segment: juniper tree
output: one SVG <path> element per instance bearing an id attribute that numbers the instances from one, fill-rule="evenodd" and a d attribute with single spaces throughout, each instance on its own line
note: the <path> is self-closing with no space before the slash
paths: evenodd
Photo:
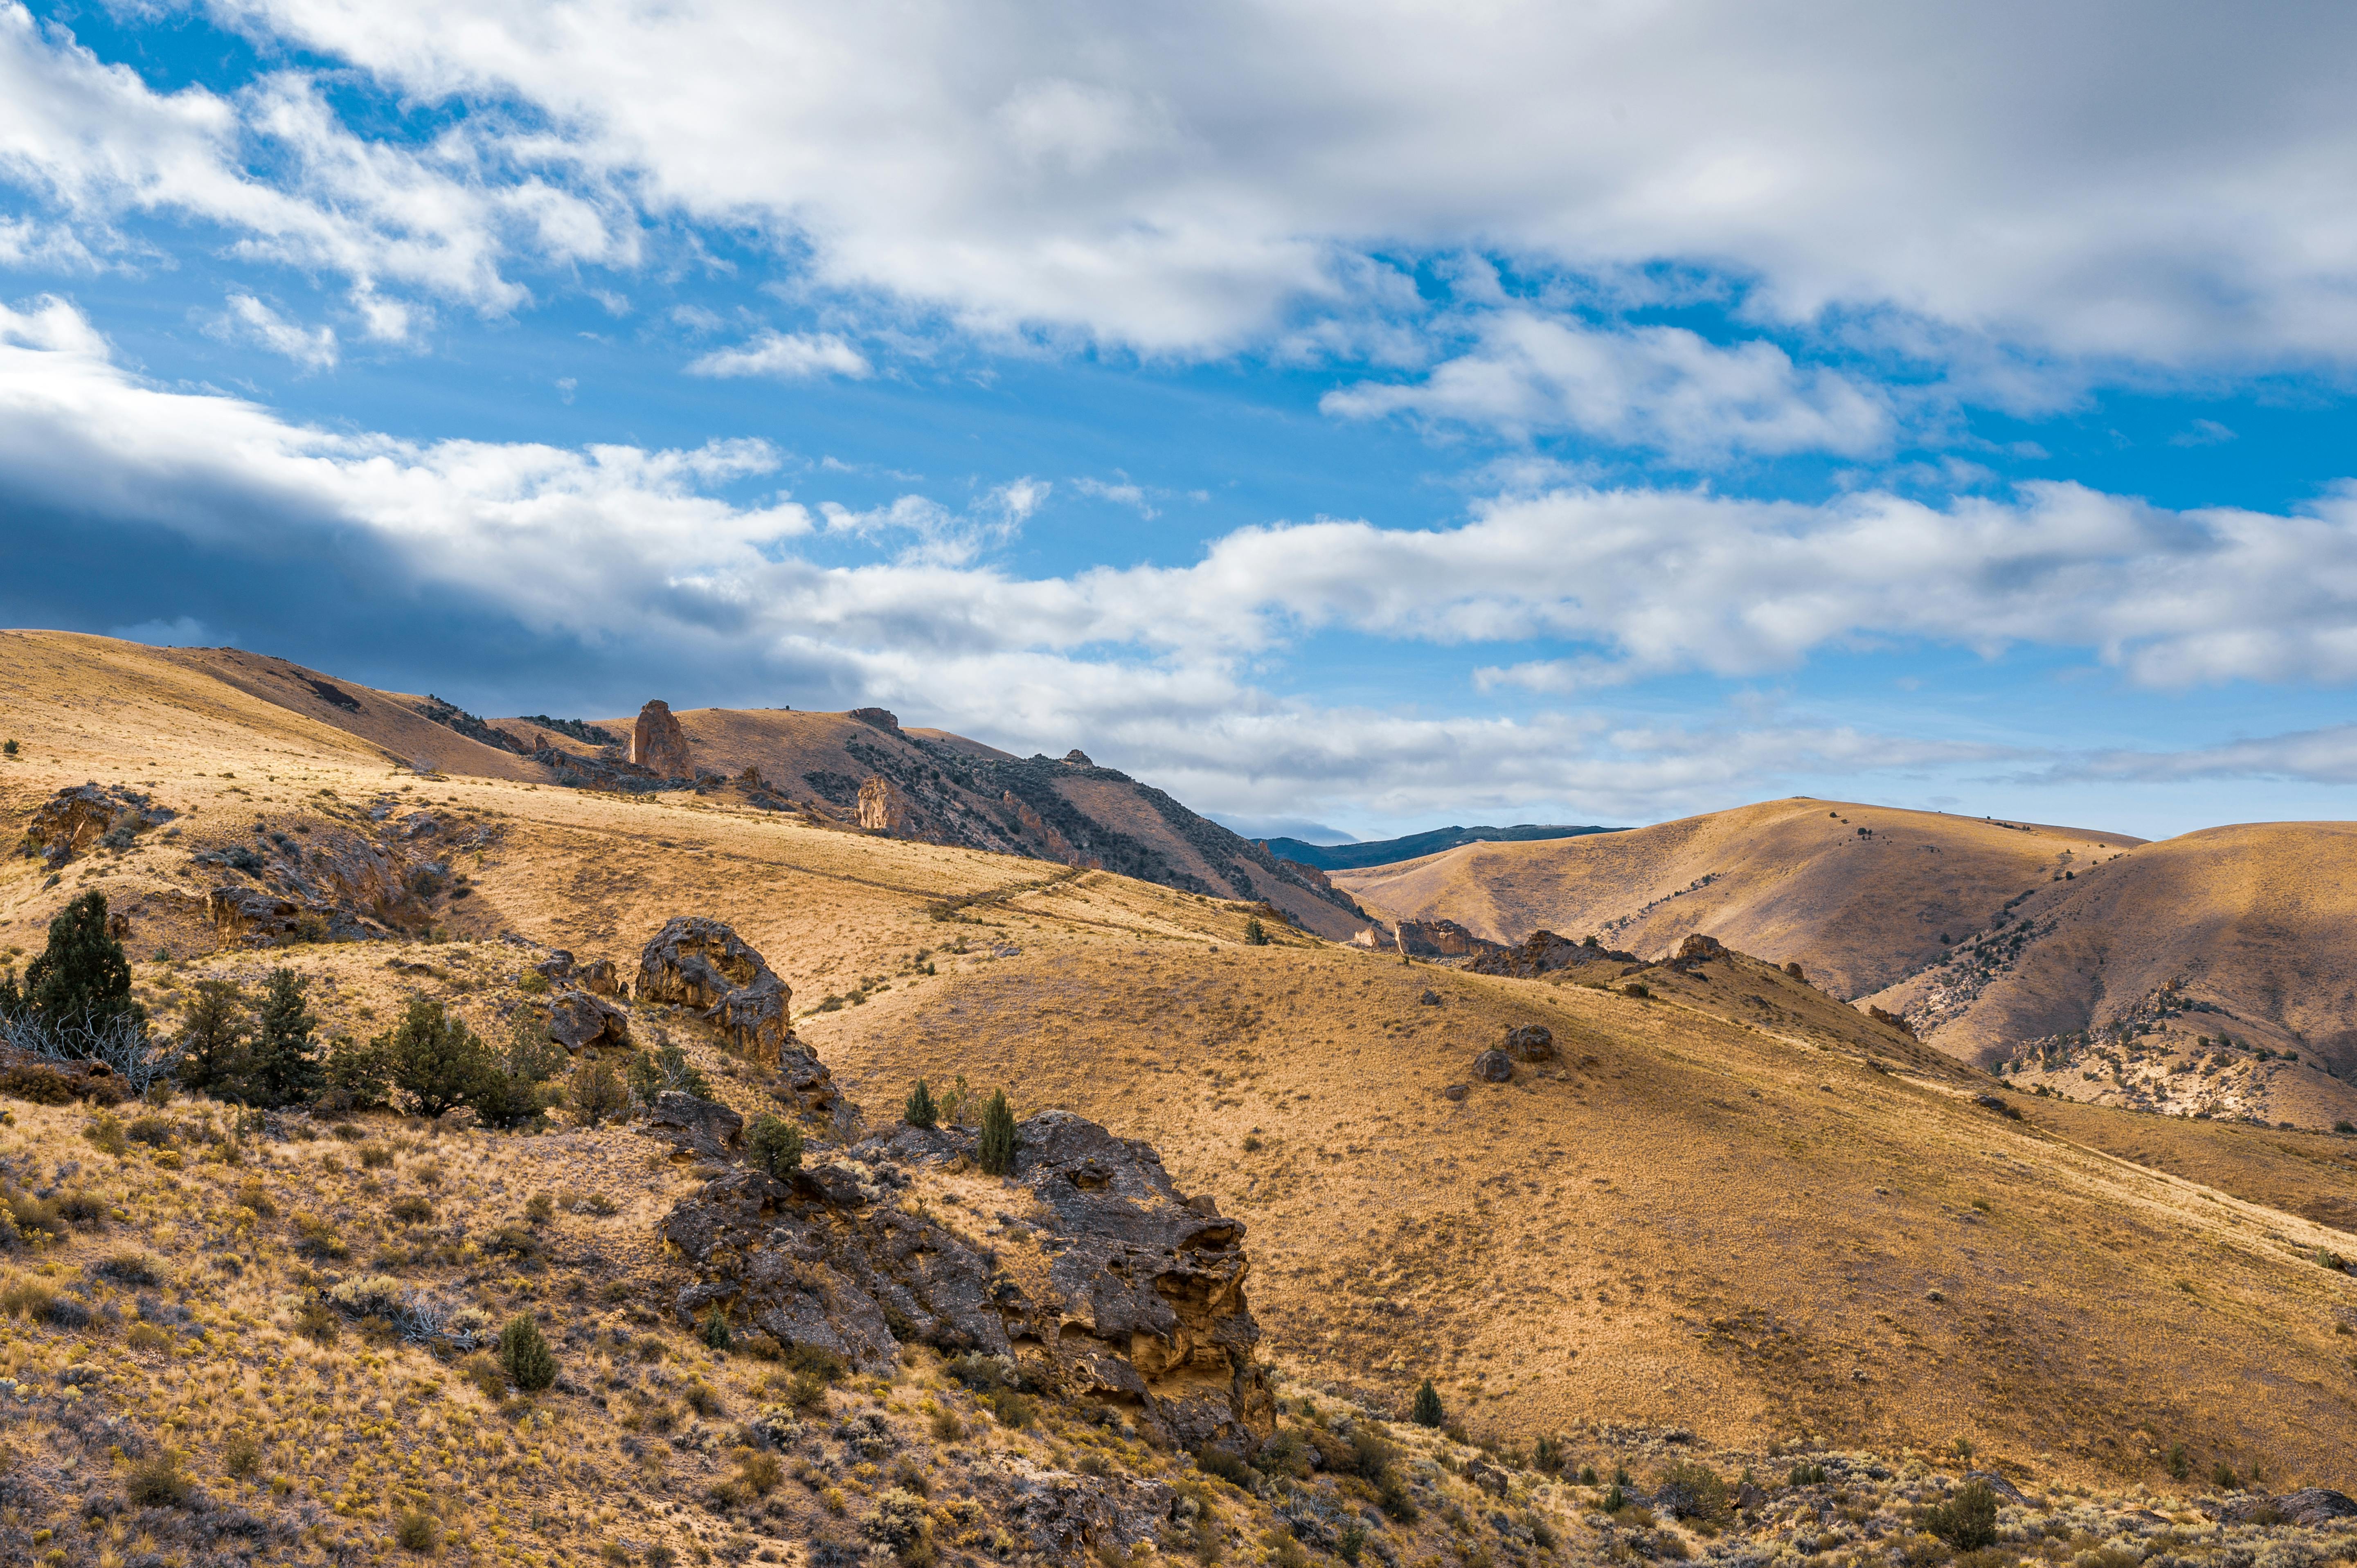
<path id="1" fill-rule="evenodd" d="M 1013 1169 L 1017 1144 L 1015 1120 L 1003 1089 L 996 1091 L 985 1110 L 977 1149 L 977 1160 L 984 1173 L 994 1176 L 1005 1176 Z"/>
<path id="2" fill-rule="evenodd" d="M 144 1027 L 146 1013 L 131 996 L 131 971 L 120 941 L 109 934 L 107 904 L 102 893 L 89 892 L 75 898 L 49 922 L 46 950 L 29 964 L 26 972 L 23 1004 L 46 1023 L 97 1026 L 124 1017 Z"/>
<path id="3" fill-rule="evenodd" d="M 1438 1428 L 1445 1422 L 1445 1413 L 1440 1398 L 1430 1378 L 1426 1377 L 1415 1393 L 1410 1418 L 1416 1424 L 1429 1428 Z"/>
<path id="4" fill-rule="evenodd" d="M 306 984 L 291 968 L 280 967 L 272 971 L 259 1012 L 259 1026 L 239 1085 L 239 1097 L 253 1105 L 274 1108 L 309 1100 L 323 1083 L 322 1067 L 311 1035 L 319 1021 L 306 1006 Z"/>
<path id="5" fill-rule="evenodd" d="M 419 1114 L 431 1117 L 486 1097 L 500 1078 L 500 1066 L 491 1050 L 457 1016 L 447 1014 L 440 1001 L 420 996 L 411 999 L 400 1026 L 379 1038 L 391 1071 L 392 1083 L 413 1098 Z"/>
<path id="6" fill-rule="evenodd" d="M 800 1167 L 803 1151 L 803 1135 L 799 1125 L 773 1114 L 766 1113 L 756 1116 L 744 1136 L 749 1163 L 773 1177 L 780 1177 Z"/>
<path id="7" fill-rule="evenodd" d="M 925 1081 L 920 1079 L 905 1102 L 903 1120 L 908 1126 L 931 1130 L 938 1125 L 939 1112 L 937 1104 Z"/>
<path id="8" fill-rule="evenodd" d="M 566 1087 L 566 1100 L 577 1120 L 586 1127 L 595 1128 L 604 1120 L 619 1115 L 628 1109 L 630 1095 L 610 1064 L 595 1058 L 583 1062 L 573 1073 Z"/>
<path id="9" fill-rule="evenodd" d="M 178 1075 L 181 1086 L 191 1092 L 233 1098 L 247 1071 L 246 1049 L 251 1032 L 245 998 L 235 983 L 218 980 L 199 981 L 178 1038 L 182 1058 Z"/>
<path id="10" fill-rule="evenodd" d="M 731 1348 L 732 1338 L 728 1326 L 718 1303 L 715 1302 L 711 1306 L 701 1332 L 703 1341 L 709 1348 L 725 1353 Z"/>

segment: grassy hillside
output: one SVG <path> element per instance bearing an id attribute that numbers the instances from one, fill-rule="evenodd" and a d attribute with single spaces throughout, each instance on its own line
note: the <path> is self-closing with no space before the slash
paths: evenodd
<path id="1" fill-rule="evenodd" d="M 1509 827 L 1450 827 L 1388 840 L 1323 845 L 1288 837 L 1264 841 L 1274 854 L 1328 871 L 1366 868 L 1421 858 L 1473 843 L 1512 843 L 1546 841 L 1613 831 L 1596 826 L 1559 826 L 1525 824 Z"/>
<path id="2" fill-rule="evenodd" d="M 0 766 L 0 802 L 18 824 L 56 789 L 90 779 L 140 788 L 182 814 L 121 852 L 88 851 L 54 874 L 32 858 L 0 862 L 0 948 L 38 952 L 44 922 L 74 892 L 95 887 L 127 912 L 140 993 L 168 1028 L 199 980 L 290 964 L 307 976 L 327 1032 L 374 1033 L 412 993 L 436 996 L 489 1033 L 528 991 L 526 964 L 542 947 L 630 962 L 663 919 L 690 912 L 728 920 L 793 987 L 798 1029 L 872 1115 L 886 1116 L 915 1078 L 1006 1089 L 1022 1112 L 1063 1106 L 1156 1144 L 1183 1191 L 1208 1191 L 1247 1225 L 1263 1352 L 1285 1373 L 1397 1409 L 1427 1373 L 1471 1426 L 1517 1439 L 1676 1427 L 1756 1455 L 1789 1443 L 1930 1449 L 1965 1440 L 2011 1475 L 2176 1489 L 2166 1455 L 2181 1444 L 2193 1465 L 2351 1486 L 2357 1280 L 2319 1263 L 2357 1207 L 2344 1141 L 2006 1096 L 2018 1121 L 1975 1102 L 1990 1079 L 1765 963 L 1738 956 L 1637 976 L 1650 995 L 1412 965 L 1281 930 L 1271 947 L 1242 945 L 1250 907 L 1102 872 L 842 832 L 723 795 L 608 796 L 497 778 L 408 779 L 359 737 L 159 658 L 0 639 L 18 757 Z M 223 874 L 193 855 L 236 843 L 317 843 L 424 814 L 456 875 L 423 907 L 427 940 L 240 946 L 201 918 L 201 893 Z M 1770 822 L 1822 862 L 1727 908 L 1760 911 L 1835 886 L 1840 863 L 1952 874 L 1966 912 L 2064 852 L 2125 842 L 1809 804 Z M 224 1222 L 197 1185 L 137 1223 L 140 1243 L 185 1272 Z M 1562 1059 L 1480 1082 L 1472 1058 L 1526 1024 L 1548 1026 Z M 661 1277 L 642 1228 L 600 1230 L 598 1288 Z M 650 1171 L 636 1189 L 619 1155 L 601 1181 L 638 1217 L 669 1179 Z M 1615 853 L 1630 834 L 1458 854 Z M 483 1166 L 482 1202 L 515 1201 L 526 1178 Z M 678 1015 L 641 1008 L 633 1028 L 694 1037 Z M 490 1140 L 484 1158 L 531 1160 L 541 1143 Z M 1860 894 L 1830 929 L 1862 944 Z M 41 1121 L 44 1162 L 72 1127 Z M 506 1305 L 497 1271 L 471 1276 Z M 722 1094 L 749 1093 L 713 1061 Z"/>
<path id="3" fill-rule="evenodd" d="M 1491 940 L 1515 941 L 1542 928 L 1576 939 L 1595 932 L 1609 945 L 1652 956 L 1697 930 L 1777 962 L 1797 961 L 1831 992 L 1852 997 L 1880 990 L 1943 955 L 1943 935 L 1957 940 L 1996 920 L 2010 901 L 2068 871 L 2104 862 L 2141 842 L 2123 835 L 1798 799 L 1762 803 L 1624 832 L 1547 843 L 1474 845 L 1399 865 L 1335 874 L 1333 880 L 1383 918 L 1454 919 Z"/>

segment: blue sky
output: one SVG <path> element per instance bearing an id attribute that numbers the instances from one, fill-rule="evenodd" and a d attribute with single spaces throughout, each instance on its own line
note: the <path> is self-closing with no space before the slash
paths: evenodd
<path id="1" fill-rule="evenodd" d="M 0 5 L 0 619 L 172 641 L 231 642 L 489 712 L 629 713 L 640 703 L 884 705 L 1021 751 L 1083 748 L 1246 829 L 1382 835 L 1457 822 L 1644 822 L 1795 792 L 2168 834 L 2227 821 L 2344 816 L 2357 769 L 2357 505 L 2349 378 L 2357 358 L 2357 230 L 2346 219 L 2357 16 L 2335 9 L 1996 5 L 1932 12 L 1695 3 L 1643 7 L 998 5 L 838 6 L 273 0 Z"/>

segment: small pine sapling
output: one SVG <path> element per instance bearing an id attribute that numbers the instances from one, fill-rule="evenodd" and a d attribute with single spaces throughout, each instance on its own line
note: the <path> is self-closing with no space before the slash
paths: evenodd
<path id="1" fill-rule="evenodd" d="M 773 1177 L 781 1177 L 801 1167 L 804 1143 L 802 1129 L 795 1123 L 768 1112 L 756 1116 L 744 1136 L 749 1163 Z"/>
<path id="2" fill-rule="evenodd" d="M 528 1316 L 519 1315 L 511 1318 L 501 1331 L 499 1348 L 500 1367 L 520 1390 L 532 1393 L 550 1387 L 554 1380 L 556 1369 L 553 1353 L 539 1328 Z"/>
<path id="3" fill-rule="evenodd" d="M 977 1149 L 977 1163 L 985 1174 L 997 1176 L 1006 1176 L 1013 1168 L 1017 1144 L 1015 1120 L 1004 1091 L 996 1090 L 985 1110 Z"/>
<path id="4" fill-rule="evenodd" d="M 925 1081 L 920 1079 L 905 1102 L 903 1120 L 908 1126 L 930 1130 L 938 1126 L 939 1108 Z"/>
<path id="5" fill-rule="evenodd" d="M 1446 1419 L 1442 1402 L 1430 1378 L 1426 1377 L 1415 1394 L 1411 1412 L 1411 1420 L 1416 1424 L 1428 1428 L 1439 1428 Z"/>

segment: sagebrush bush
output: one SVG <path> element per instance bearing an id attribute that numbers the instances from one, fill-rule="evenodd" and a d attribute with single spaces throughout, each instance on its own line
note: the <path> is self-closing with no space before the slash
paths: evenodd
<path id="1" fill-rule="evenodd" d="M 1921 1521 L 1924 1530 L 1959 1552 L 1972 1552 L 1993 1545 L 1996 1539 L 1997 1498 L 1993 1489 L 1984 1481 L 1970 1481 L 1952 1495 L 1947 1500 L 1927 1510 Z"/>
<path id="2" fill-rule="evenodd" d="M 518 1388 L 529 1393 L 549 1388 L 555 1380 L 556 1369 L 553 1353 L 540 1330 L 529 1316 L 520 1315 L 511 1319 L 500 1333 L 499 1362 Z"/>

